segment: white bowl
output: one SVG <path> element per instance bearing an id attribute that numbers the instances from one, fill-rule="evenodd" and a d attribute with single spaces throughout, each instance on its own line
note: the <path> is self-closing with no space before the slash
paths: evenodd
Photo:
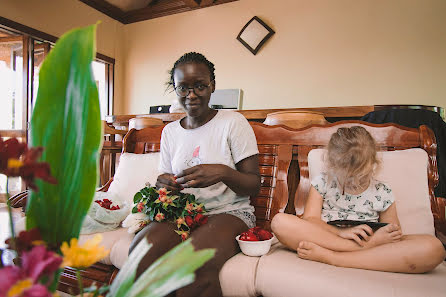
<path id="1" fill-rule="evenodd" d="M 270 251 L 271 244 L 275 237 L 274 233 L 272 238 L 268 240 L 258 241 L 248 241 L 240 240 L 240 235 L 236 236 L 235 240 L 236 239 L 239 245 L 241 250 L 245 255 L 250 256 L 261 256 L 266 254 Z"/>

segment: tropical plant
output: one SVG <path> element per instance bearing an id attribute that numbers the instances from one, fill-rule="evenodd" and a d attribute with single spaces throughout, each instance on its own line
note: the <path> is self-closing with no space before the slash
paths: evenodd
<path id="1" fill-rule="evenodd" d="M 93 77 L 91 66 L 95 53 L 95 43 L 96 25 L 73 30 L 63 35 L 45 60 L 40 70 L 38 94 L 31 121 L 31 142 L 34 148 L 30 148 L 14 139 L 3 141 L 0 137 L 0 173 L 9 176 L 21 176 L 31 189 L 31 194 L 27 204 L 27 231 L 22 232 L 16 238 L 12 220 L 11 208 L 8 201 L 11 226 L 11 238 L 7 243 L 18 252 L 15 265 L 4 266 L 0 264 L 0 296 L 23 297 L 29 296 L 42 297 L 52 297 L 51 293 L 55 291 L 61 270 L 64 265 L 71 265 L 76 269 L 82 292 L 79 269 L 87 267 L 106 255 L 108 251 L 99 246 L 99 239 L 95 238 L 90 242 L 79 245 L 77 239 L 84 219 L 92 202 L 98 178 L 98 160 L 102 139 L 98 94 Z M 213 256 L 214 250 L 194 251 L 190 241 L 176 247 L 158 260 L 135 282 L 137 265 L 146 252 L 150 248 L 146 240 L 142 240 L 130 257 L 124 268 L 120 271 L 107 296 L 113 297 L 130 296 L 163 296 L 174 290 L 192 282 L 194 278 L 193 272 Z M 93 289 L 95 296 L 106 292 L 107 288 Z M 36 162 L 42 154 L 42 162 Z"/>
<path id="2" fill-rule="evenodd" d="M 46 58 L 39 73 L 39 88 L 31 122 L 31 145 L 45 147 L 42 157 L 42 161 L 49 163 L 54 176 L 58 181 L 57 186 L 37 181 L 38 191 L 32 191 L 27 207 L 27 229 L 37 227 L 40 231 L 44 240 L 51 245 L 59 246 L 62 242 L 78 237 L 84 217 L 87 213 L 93 198 L 98 178 L 98 158 L 101 146 L 102 136 L 98 94 L 91 67 L 95 52 L 96 24 L 88 27 L 73 30 L 63 35 Z"/>

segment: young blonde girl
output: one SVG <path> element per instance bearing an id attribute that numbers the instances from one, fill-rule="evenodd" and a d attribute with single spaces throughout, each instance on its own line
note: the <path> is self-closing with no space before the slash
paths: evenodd
<path id="1" fill-rule="evenodd" d="M 280 213 L 273 218 L 271 226 L 274 233 L 283 244 L 289 248 L 297 251 L 299 258 L 317 261 L 337 266 L 394 272 L 415 273 L 422 273 L 433 269 L 445 259 L 445 251 L 440 241 L 434 236 L 421 234 L 417 235 L 403 235 L 397 215 L 393 194 L 389 185 L 373 178 L 379 166 L 376 149 L 376 144 L 373 138 L 363 127 L 355 126 L 350 128 L 340 128 L 332 135 L 327 148 L 326 162 L 327 170 L 312 180 L 309 194 L 302 219 L 292 215 Z M 389 223 L 375 231 L 366 224 L 341 228 L 326 223 L 335 220 L 350 220 Z"/>

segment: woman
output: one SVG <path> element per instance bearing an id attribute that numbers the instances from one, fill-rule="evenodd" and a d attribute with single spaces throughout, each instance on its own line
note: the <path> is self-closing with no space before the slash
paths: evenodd
<path id="1" fill-rule="evenodd" d="M 210 96 L 215 91 L 215 82 L 214 65 L 201 54 L 192 52 L 184 55 L 176 61 L 172 69 L 169 84 L 175 89 L 180 103 L 186 112 L 186 117 L 178 121 L 168 124 L 163 130 L 161 141 L 161 149 L 160 172 L 164 172 L 158 177 L 156 186 L 175 192 L 182 191 L 194 194 L 199 203 L 204 203 L 209 215 L 208 223 L 193 231 L 191 237 L 195 249 L 216 248 L 216 256 L 196 271 L 196 279 L 194 283 L 177 291 L 177 296 L 222 296 L 218 275 L 225 261 L 240 251 L 235 239 L 238 234 L 255 225 L 254 209 L 249 202 L 249 197 L 258 193 L 260 186 L 260 178 L 258 162 L 258 150 L 253 130 L 245 118 L 240 114 L 232 111 L 214 110 L 209 107 Z M 136 236 L 132 247 L 145 236 L 153 246 L 141 262 L 137 272 L 139 276 L 152 263 L 166 252 L 182 241 L 174 231 L 177 225 L 165 222 L 159 223 L 152 222 Z"/>

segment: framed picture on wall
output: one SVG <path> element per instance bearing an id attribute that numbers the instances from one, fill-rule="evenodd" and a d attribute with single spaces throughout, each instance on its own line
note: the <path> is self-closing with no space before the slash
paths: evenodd
<path id="1" fill-rule="evenodd" d="M 275 31 L 259 18 L 255 15 L 242 29 L 238 35 L 237 38 L 243 45 L 255 55 L 265 43 L 275 32 Z"/>

